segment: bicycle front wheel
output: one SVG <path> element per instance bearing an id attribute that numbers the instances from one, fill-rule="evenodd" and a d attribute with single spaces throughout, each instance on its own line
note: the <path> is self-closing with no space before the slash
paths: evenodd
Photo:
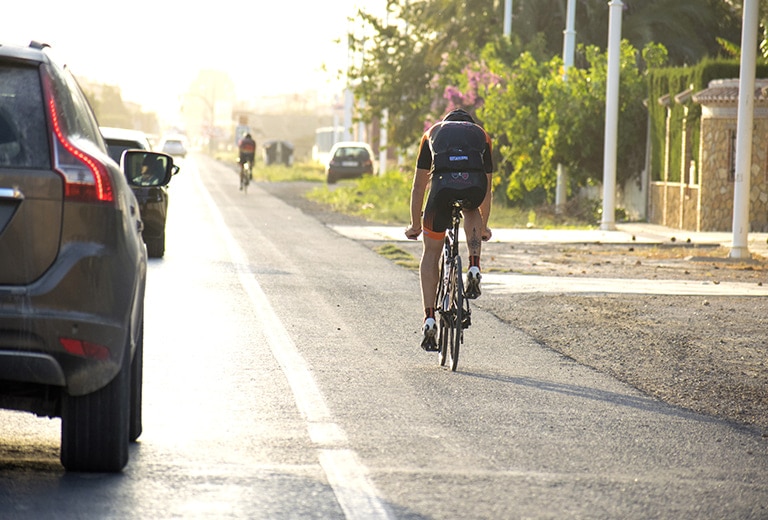
<path id="1" fill-rule="evenodd" d="M 445 366 L 448 356 L 448 342 L 450 323 L 446 311 L 449 311 L 445 307 L 445 300 L 446 288 L 443 283 L 445 268 L 445 255 L 440 257 L 439 268 L 439 282 L 435 303 L 436 312 L 439 317 L 438 326 L 438 344 L 439 360 L 440 366 Z"/>
<path id="2" fill-rule="evenodd" d="M 450 354 L 449 358 L 451 371 L 456 371 L 458 363 L 460 347 L 463 340 L 463 285 L 461 263 L 461 258 L 457 256 L 453 265 L 450 280 L 450 287 L 451 313 L 453 319 L 451 324 L 450 341 L 448 346 Z"/>

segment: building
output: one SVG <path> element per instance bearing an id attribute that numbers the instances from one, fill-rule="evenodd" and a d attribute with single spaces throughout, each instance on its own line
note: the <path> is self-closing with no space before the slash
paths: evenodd
<path id="1" fill-rule="evenodd" d="M 682 128 L 683 171 L 674 176 L 679 181 L 671 182 L 667 162 L 662 180 L 651 183 L 649 194 L 649 222 L 692 231 L 732 231 L 733 221 L 735 159 L 739 85 L 738 79 L 712 80 L 706 89 L 694 93 L 688 90 L 675 96 L 664 96 L 658 102 L 667 107 L 673 102 L 684 105 Z M 768 79 L 758 79 L 755 84 L 751 167 L 749 223 L 752 232 L 768 232 Z M 701 105 L 699 150 L 693 150 L 685 134 L 691 130 L 686 120 L 687 108 L 692 102 Z M 667 147 L 670 140 L 667 129 Z"/>

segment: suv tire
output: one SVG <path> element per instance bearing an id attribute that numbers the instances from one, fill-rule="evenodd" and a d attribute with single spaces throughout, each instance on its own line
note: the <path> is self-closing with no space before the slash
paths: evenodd
<path id="1" fill-rule="evenodd" d="M 72 396 L 65 394 L 62 400 L 62 409 L 61 462 L 68 471 L 107 472 L 120 472 L 128 462 L 129 423 L 131 391 L 130 387 L 131 377 L 130 344 L 126 342 L 124 359 L 120 370 L 113 380 L 100 390 L 81 396 Z"/>
<path id="2" fill-rule="evenodd" d="M 129 442 L 136 442 L 142 431 L 142 400 L 143 378 L 143 336 L 144 322 L 142 317 L 136 349 L 133 360 L 131 364 L 130 399 L 129 438 Z"/>
<path id="3" fill-rule="evenodd" d="M 159 237 L 147 239 L 146 241 L 147 249 L 147 253 L 150 258 L 161 258 L 164 256 L 165 242 L 165 230 Z"/>

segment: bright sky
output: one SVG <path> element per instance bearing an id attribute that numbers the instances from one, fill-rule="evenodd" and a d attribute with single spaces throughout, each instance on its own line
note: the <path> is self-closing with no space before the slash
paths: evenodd
<path id="1" fill-rule="evenodd" d="M 333 71 L 346 67 L 346 34 L 358 24 L 346 20 L 355 15 L 358 7 L 378 15 L 383 13 L 387 0 L 221 0 L 197 2 L 174 0 L 132 0 L 128 2 L 112 2 L 101 0 L 13 0 L 13 4 L 4 6 L 0 22 L 0 42 L 27 44 L 31 39 L 49 43 L 77 76 L 120 86 L 125 99 L 161 113 L 184 92 L 200 70 L 215 69 L 227 72 L 235 83 L 239 98 L 318 90 L 334 93 L 339 87 Z"/>

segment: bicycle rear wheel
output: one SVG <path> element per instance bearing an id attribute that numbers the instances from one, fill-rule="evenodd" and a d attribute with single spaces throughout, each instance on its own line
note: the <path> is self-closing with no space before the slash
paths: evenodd
<path id="1" fill-rule="evenodd" d="M 451 269 L 450 284 L 451 313 L 452 321 L 450 329 L 450 341 L 448 346 L 450 355 L 449 358 L 451 371 L 456 371 L 459 357 L 460 346 L 463 340 L 463 285 L 461 263 L 461 258 L 457 256 Z"/>

